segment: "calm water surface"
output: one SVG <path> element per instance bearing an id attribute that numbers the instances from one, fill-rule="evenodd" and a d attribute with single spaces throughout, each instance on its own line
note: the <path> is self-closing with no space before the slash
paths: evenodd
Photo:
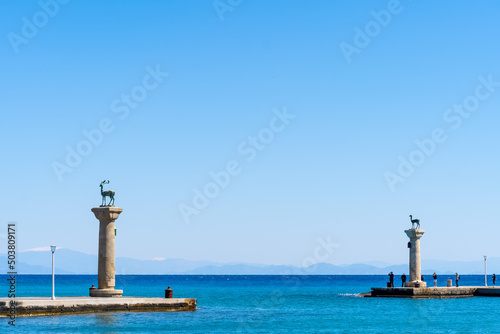
<path id="1" fill-rule="evenodd" d="M 416 333 L 500 333 L 500 298 L 488 297 L 419 300 L 391 298 L 358 298 L 356 294 L 370 291 L 372 286 L 386 286 L 387 276 L 178 276 L 120 275 L 116 277 L 117 288 L 124 290 L 124 295 L 131 296 L 162 297 L 168 285 L 172 286 L 175 297 L 190 297 L 198 299 L 199 310 L 192 312 L 154 313 L 114 313 L 17 318 L 15 329 L 8 325 L 6 319 L 0 319 L 0 333 L 12 332 L 23 333 L 146 333 L 157 332 L 186 333 Z M 97 275 L 58 275 L 56 279 L 56 296 L 86 296 L 90 285 L 97 282 Z M 51 275 L 23 275 L 18 277 L 17 291 L 19 296 L 51 296 Z M 484 276 L 462 275 L 461 285 L 484 285 Z M 0 275 L 4 291 L 0 294 L 6 297 L 8 287 L 5 275 Z M 438 284 L 445 287 L 448 276 L 441 276 Z"/>

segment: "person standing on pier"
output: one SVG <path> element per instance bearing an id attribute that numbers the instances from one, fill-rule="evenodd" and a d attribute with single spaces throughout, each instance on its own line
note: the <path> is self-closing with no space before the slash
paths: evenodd
<path id="1" fill-rule="evenodd" d="M 457 272 L 455 277 L 456 283 L 456 287 L 460 286 L 459 285 L 459 282 L 458 284 L 460 277 L 458 273 Z"/>
<path id="2" fill-rule="evenodd" d="M 493 274 L 492 277 L 493 286 L 497 285 L 496 284 L 496 276 L 497 275 Z"/>
<path id="3" fill-rule="evenodd" d="M 393 288 L 394 286 L 394 275 L 392 271 L 388 274 L 390 278 L 390 287 Z"/>
<path id="4" fill-rule="evenodd" d="M 403 275 L 401 277 L 402 283 L 402 287 L 404 287 L 405 283 L 407 278 L 405 274 L 403 272 Z"/>
<path id="5" fill-rule="evenodd" d="M 433 273 L 434 287 L 437 287 L 437 276 L 436 272 Z"/>

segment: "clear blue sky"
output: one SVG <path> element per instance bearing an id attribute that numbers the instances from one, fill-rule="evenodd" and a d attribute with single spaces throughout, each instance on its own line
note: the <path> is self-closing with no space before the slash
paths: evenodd
<path id="1" fill-rule="evenodd" d="M 1 163 L 0 222 L 17 221 L 19 248 L 25 249 L 54 245 L 96 255 L 98 223 L 89 209 L 100 204 L 99 182 L 107 178 L 116 193 L 116 204 L 125 210 L 117 222 L 116 256 L 150 259 L 154 257 L 254 262 L 274 264 L 300 264 L 318 249 L 317 239 L 331 237 L 337 247 L 325 261 L 335 264 L 374 261 L 401 263 L 407 261 L 405 228 L 409 228 L 409 213 L 420 219 L 426 232 L 422 240 L 422 258 L 458 260 L 481 260 L 483 255 L 500 256 L 498 245 L 499 159 L 500 58 L 498 2 L 369 1 L 219 1 L 216 9 L 211 1 L 70 1 L 66 4 L 22 0 L 0 2 Z M 179 209 L 182 204 L 193 207 L 194 189 L 202 189 L 211 182 L 210 172 L 222 171 L 231 160 L 237 162 L 239 171 L 208 205 L 189 217 L 188 225 Z M 397 175 L 401 157 L 419 162 L 391 188 L 386 179 L 388 172 Z M 441 139 L 425 156 L 414 141 L 431 138 L 434 129 L 441 129 Z M 89 147 L 83 132 L 99 128 L 102 121 L 108 131 Z M 71 167 L 66 164 L 67 148 L 78 150 L 87 153 Z M 274 112 L 285 110 L 295 117 L 279 124 Z M 466 103 L 471 111 L 452 111 L 454 104 Z M 250 137 L 260 135 L 267 143 L 252 144 Z M 1 252 L 5 252 L 5 226 L 2 230 Z M 272 122 L 280 131 L 267 130 Z"/>

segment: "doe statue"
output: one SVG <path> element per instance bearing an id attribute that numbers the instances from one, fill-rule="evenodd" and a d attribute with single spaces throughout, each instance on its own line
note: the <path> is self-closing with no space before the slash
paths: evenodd
<path id="1" fill-rule="evenodd" d="M 412 223 L 412 228 L 415 228 L 415 224 L 417 229 L 420 229 L 420 220 L 418 219 L 414 219 L 413 220 L 412 215 L 409 215 L 411 223 Z"/>
<path id="2" fill-rule="evenodd" d="M 114 199 L 115 191 L 111 190 L 103 191 L 103 184 L 109 184 L 109 180 L 105 180 L 100 183 L 100 185 L 102 198 L 102 202 L 101 207 L 108 206 L 114 206 Z M 109 197 L 110 199 L 109 203 L 107 205 L 106 202 L 106 197 Z"/>

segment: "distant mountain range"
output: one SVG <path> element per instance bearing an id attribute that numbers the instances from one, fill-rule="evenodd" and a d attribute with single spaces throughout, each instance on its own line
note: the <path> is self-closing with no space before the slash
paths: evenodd
<path id="1" fill-rule="evenodd" d="M 195 261 L 175 259 L 142 260 L 120 257 L 116 258 L 116 274 L 147 274 L 220 275 L 278 275 L 282 274 L 289 275 L 375 275 L 380 274 L 385 275 L 391 271 L 397 274 L 404 272 L 408 273 L 408 264 L 395 265 L 379 262 L 342 265 L 336 265 L 325 263 L 318 263 L 305 268 L 295 266 L 254 264 L 246 263 L 220 263 L 209 261 Z M 55 262 L 57 274 L 97 274 L 97 256 L 66 249 L 57 249 Z M 484 262 L 480 259 L 476 261 L 458 261 L 422 260 L 422 271 L 425 276 L 435 272 L 442 275 L 458 272 L 462 274 L 484 274 Z M 51 274 L 51 256 L 50 251 L 35 250 L 22 252 L 17 254 L 17 272 L 21 274 Z M 500 258 L 488 258 L 488 273 L 498 272 L 500 275 Z M 6 255 L 0 255 L 0 263 L 7 263 Z"/>

